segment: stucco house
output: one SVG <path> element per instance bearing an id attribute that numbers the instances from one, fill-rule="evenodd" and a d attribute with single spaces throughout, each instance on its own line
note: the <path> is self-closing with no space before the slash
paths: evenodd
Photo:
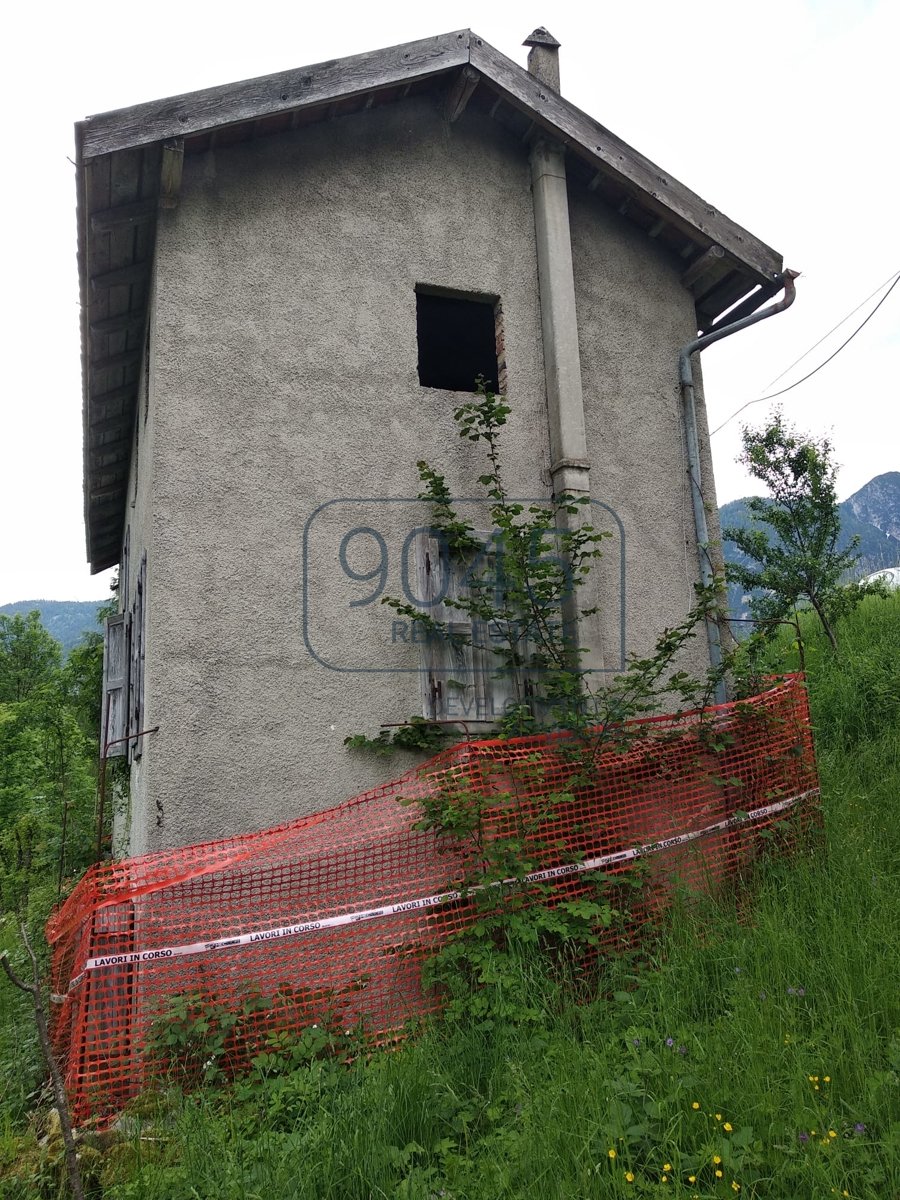
<path id="1" fill-rule="evenodd" d="M 454 426 L 453 411 L 480 375 L 508 396 L 512 411 L 504 445 L 507 480 L 514 495 L 543 500 L 564 491 L 590 497 L 596 524 L 612 533 L 590 587 L 600 611 L 578 631 L 593 671 L 611 673 L 684 615 L 719 536 L 702 390 L 678 375 L 691 341 L 755 312 L 788 283 L 780 256 L 560 96 L 557 42 L 543 29 L 532 34 L 527 71 L 464 29 L 409 44 L 94 116 L 77 125 L 78 231 L 82 310 L 86 544 L 94 571 L 120 563 L 120 617 L 110 622 L 103 736 L 110 753 L 128 750 L 131 802 L 118 821 L 118 845 L 132 854 L 264 826 L 327 807 L 397 774 L 400 763 L 362 757 L 343 746 L 345 737 L 420 715 L 467 720 L 470 733 L 491 728 L 490 684 L 471 682 L 452 696 L 414 631 L 378 600 L 384 595 L 416 595 L 425 507 L 416 500 L 418 459 L 440 466 L 464 507 L 483 468 Z M 715 648 L 713 635 L 693 646 L 693 665 L 701 668 Z"/>

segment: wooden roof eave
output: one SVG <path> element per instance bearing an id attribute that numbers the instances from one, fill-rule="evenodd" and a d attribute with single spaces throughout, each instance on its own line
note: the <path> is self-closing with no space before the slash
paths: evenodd
<path id="1" fill-rule="evenodd" d="M 639 200 L 641 204 L 697 240 L 702 249 L 717 243 L 732 261 L 744 267 L 760 283 L 767 282 L 782 270 L 782 258 L 776 251 L 723 214 L 603 126 L 472 33 L 470 64 L 480 71 L 488 85 L 524 112 L 546 131 L 603 174 L 616 181 L 623 191 Z"/>
<path id="2" fill-rule="evenodd" d="M 76 182 L 84 409 L 85 518 L 89 559 L 94 573 L 118 562 L 117 538 L 109 524 L 110 494 L 125 499 L 138 383 L 110 384 L 110 373 L 141 361 L 131 330 L 143 330 L 157 209 L 172 206 L 173 172 L 179 176 L 183 138 L 243 126 L 263 132 L 267 117 L 289 116 L 307 110 L 335 111 L 339 101 L 370 96 L 398 87 L 404 96 L 413 85 L 445 76 L 462 83 L 459 111 L 479 82 L 548 136 L 563 143 L 612 194 L 624 197 L 624 208 L 633 203 L 639 220 L 669 229 L 672 238 L 682 237 L 686 271 L 721 247 L 722 256 L 703 277 L 685 283 L 697 301 L 698 323 L 705 329 L 756 285 L 770 292 L 782 266 L 782 257 L 468 29 L 415 42 L 92 116 L 76 125 Z M 151 188 L 144 179 L 123 203 L 120 196 L 111 207 L 90 210 L 88 174 L 94 164 L 108 163 L 112 179 L 119 163 L 137 152 L 155 175 Z M 151 225 L 142 262 L 126 256 L 92 274 L 105 233 L 138 221 Z M 111 291 L 134 281 L 140 300 L 108 314 Z M 106 346 L 98 360 L 94 343 L 124 334 L 117 348 Z"/>
<path id="3" fill-rule="evenodd" d="M 88 219 L 83 157 L 79 123 L 76 127 L 76 255 L 78 269 L 79 283 L 82 390 L 83 402 L 83 504 L 87 558 L 94 573 L 101 568 L 95 567 L 90 508 L 90 490 L 92 475 L 89 458 L 90 406 L 90 383 L 88 313 L 87 223 Z"/>
<path id="4" fill-rule="evenodd" d="M 80 124 L 80 150 L 85 159 L 126 149 L 272 116 L 446 73 L 458 68 L 474 67 L 488 84 L 553 135 L 667 219 L 699 238 L 701 246 L 717 244 L 763 283 L 782 270 L 782 261 L 777 252 L 734 222 L 615 135 L 466 28 L 405 44 L 95 115 Z"/>
<path id="5" fill-rule="evenodd" d="M 468 64 L 470 30 L 462 30 L 389 48 L 307 66 L 233 84 L 219 86 L 92 116 L 82 123 L 82 149 L 86 158 L 163 140 L 258 119 L 262 117 L 346 98 L 352 95 L 428 77 Z"/>

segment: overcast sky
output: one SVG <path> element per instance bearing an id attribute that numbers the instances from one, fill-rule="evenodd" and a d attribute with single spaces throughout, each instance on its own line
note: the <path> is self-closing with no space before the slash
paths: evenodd
<path id="1" fill-rule="evenodd" d="M 632 0 L 631 5 L 483 3 L 306 6 L 261 0 L 246 4 L 159 0 L 151 7 L 98 1 L 90 5 L 21 5 L 5 21 L 6 51 L 2 87 L 7 124 L 2 210 L 4 387 L 0 423 L 0 604 L 21 599 L 95 599 L 108 594 L 108 575 L 90 577 L 85 561 L 81 482 L 81 391 L 75 238 L 73 122 L 90 113 L 337 57 L 468 26 L 522 65 L 527 52 L 519 43 L 542 23 L 561 41 L 562 94 L 784 255 L 786 265 L 803 272 L 794 309 L 703 354 L 704 378 L 713 428 L 743 402 L 765 393 L 768 384 L 899 267 L 896 53 L 900 38 L 900 6 L 893 0 L 759 0 L 745 4 L 691 0 Z M 899 470 L 897 380 L 900 375 L 900 286 L 857 339 L 821 373 L 784 397 L 785 411 L 803 428 L 834 437 L 842 498 L 881 472 Z M 739 445 L 740 419 L 713 438 L 719 502 L 747 494 L 753 486 L 734 461 Z M 828 355 L 865 315 L 866 307 L 780 381 L 787 385 Z M 763 403 L 744 414 L 757 422 L 770 408 Z"/>

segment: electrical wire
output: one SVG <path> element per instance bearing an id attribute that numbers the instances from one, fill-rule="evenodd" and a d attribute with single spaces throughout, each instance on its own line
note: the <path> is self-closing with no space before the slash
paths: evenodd
<path id="1" fill-rule="evenodd" d="M 797 359 L 777 376 L 765 385 L 764 392 L 780 380 L 817 348 L 861 309 L 876 295 L 894 279 L 898 272 L 893 272 L 862 301 L 814 344 L 810 347 Z"/>
<path id="2" fill-rule="evenodd" d="M 873 317 L 900 281 L 900 272 L 896 272 L 888 278 L 894 281 L 872 310 L 843 343 L 830 355 L 812 370 L 795 382 L 780 390 L 748 401 L 736 410 L 723 422 L 712 431 L 709 436 L 713 436 L 726 426 L 737 416 L 751 406 L 763 402 L 774 399 L 785 394 L 814 376 L 829 363 L 848 345 Z M 846 316 L 828 333 L 777 377 L 772 383 L 783 377 L 814 349 L 824 341 L 853 315 L 885 285 L 883 284 Z"/>

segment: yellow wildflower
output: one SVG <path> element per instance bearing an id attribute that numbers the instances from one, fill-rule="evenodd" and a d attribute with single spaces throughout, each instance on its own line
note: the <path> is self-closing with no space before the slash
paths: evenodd
<path id="1" fill-rule="evenodd" d="M 831 1128 L 828 1132 L 828 1137 L 831 1139 L 835 1139 L 837 1136 L 837 1132 L 832 1129 Z"/>
<path id="2" fill-rule="evenodd" d="M 617 1151 L 613 1148 L 608 1149 L 608 1157 L 612 1160 L 617 1157 Z"/>
<path id="3" fill-rule="evenodd" d="M 731 1188 L 736 1193 L 740 1191 L 740 1186 L 737 1182 L 733 1180 L 731 1184 Z"/>
<path id="4" fill-rule="evenodd" d="M 726 1132 L 732 1132 L 733 1128 L 730 1122 L 725 1122 L 723 1127 Z"/>
<path id="5" fill-rule="evenodd" d="M 672 1170 L 672 1165 L 669 1163 L 664 1163 L 663 1168 L 664 1172 L 668 1172 Z"/>
<path id="6" fill-rule="evenodd" d="M 714 1155 L 712 1160 L 715 1165 L 717 1165 L 721 1163 L 721 1157 L 717 1155 Z"/>
<path id="7" fill-rule="evenodd" d="M 692 1105 L 692 1109 L 697 1110 L 699 1110 L 700 1106 L 699 1102 L 693 1102 Z"/>
<path id="8" fill-rule="evenodd" d="M 814 1085 L 814 1090 L 818 1091 L 819 1090 L 820 1090 L 818 1083 Z"/>
<path id="9" fill-rule="evenodd" d="M 635 1177 L 633 1172 L 629 1171 L 625 1171 L 625 1177 L 626 1181 L 630 1183 L 634 1182 Z"/>
<path id="10" fill-rule="evenodd" d="M 696 1176 L 691 1174 L 688 1178 L 688 1182 L 692 1183 L 692 1184 L 696 1182 Z"/>
<path id="11" fill-rule="evenodd" d="M 664 1182 L 664 1183 L 668 1181 L 668 1176 L 664 1173 L 661 1177 L 661 1181 Z"/>
<path id="12" fill-rule="evenodd" d="M 827 1076 L 824 1076 L 824 1082 L 826 1083 L 830 1083 L 830 1080 L 831 1082 L 830 1076 L 825 1075 Z"/>
<path id="13" fill-rule="evenodd" d="M 723 1173 L 720 1168 L 715 1171 L 715 1177 L 717 1178 L 721 1178 L 723 1177 Z"/>
<path id="14" fill-rule="evenodd" d="M 722 1121 L 722 1117 L 721 1113 L 716 1113 L 714 1118 L 718 1121 Z"/>

